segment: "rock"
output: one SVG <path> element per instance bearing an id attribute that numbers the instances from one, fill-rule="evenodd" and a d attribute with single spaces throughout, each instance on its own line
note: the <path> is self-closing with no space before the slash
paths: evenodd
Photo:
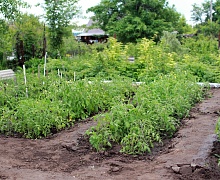
<path id="1" fill-rule="evenodd" d="M 74 146 L 70 148 L 72 149 L 70 150 L 74 151 L 78 150 L 78 147 Z"/>
<path id="2" fill-rule="evenodd" d="M 116 172 L 120 171 L 120 167 L 112 167 L 111 170 L 111 172 Z"/>
<path id="3" fill-rule="evenodd" d="M 172 170 L 176 173 L 178 174 L 180 171 L 180 167 L 176 166 L 172 167 Z"/>

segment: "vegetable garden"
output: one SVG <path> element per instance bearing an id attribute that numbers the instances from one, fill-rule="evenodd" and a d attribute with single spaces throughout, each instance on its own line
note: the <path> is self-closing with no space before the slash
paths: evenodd
<path id="1" fill-rule="evenodd" d="M 219 66 L 220 58 L 215 44 L 215 40 L 210 40 L 204 43 L 204 36 L 199 39 L 186 39 L 181 44 L 173 45 L 171 41 L 162 40 L 160 44 L 155 44 L 152 40 L 143 39 L 136 44 L 131 44 L 123 45 L 112 38 L 102 51 L 98 51 L 93 47 L 90 52 L 82 56 L 71 58 L 67 57 L 62 59 L 47 59 L 46 69 L 48 74 L 43 77 L 43 70 L 44 60 L 32 59 L 25 64 L 27 68 L 27 84 L 24 83 L 23 70 L 18 68 L 16 72 L 17 81 L 7 80 L 0 81 L 0 129 L 1 133 L 12 136 L 17 135 L 28 138 L 43 138 L 69 127 L 74 126 L 75 122 L 84 120 L 95 115 L 94 119 L 97 121 L 97 125 L 89 129 L 86 133 L 92 146 L 98 151 L 111 148 L 112 144 L 116 143 L 121 145 L 121 152 L 132 154 L 140 154 L 146 152 L 150 152 L 155 142 L 162 142 L 163 138 L 171 137 L 175 133 L 179 126 L 182 118 L 187 116 L 190 110 L 195 103 L 201 101 L 206 93 L 207 88 L 197 85 L 197 82 L 220 82 Z M 135 62 L 129 62 L 127 58 L 134 55 Z M 178 40 L 173 36 L 173 41 Z"/>

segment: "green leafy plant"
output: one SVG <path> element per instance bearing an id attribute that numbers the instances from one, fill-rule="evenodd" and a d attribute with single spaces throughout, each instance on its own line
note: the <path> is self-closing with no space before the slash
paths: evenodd
<path id="1" fill-rule="evenodd" d="M 98 150 L 107 148 L 112 146 L 112 143 L 119 143 L 122 147 L 121 152 L 132 154 L 140 154 L 150 150 L 153 146 L 154 142 L 160 142 L 163 137 L 171 137 L 178 127 L 179 119 L 185 117 L 188 113 L 193 104 L 202 99 L 203 95 L 202 88 L 196 85 L 193 77 L 180 73 L 178 74 L 172 74 L 165 76 L 159 76 L 157 80 L 153 82 L 143 84 L 136 90 L 131 102 L 127 104 L 121 103 L 114 105 L 109 112 L 97 118 L 98 124 L 96 127 L 92 127 L 87 133 L 90 137 L 90 141 L 94 148 Z"/>

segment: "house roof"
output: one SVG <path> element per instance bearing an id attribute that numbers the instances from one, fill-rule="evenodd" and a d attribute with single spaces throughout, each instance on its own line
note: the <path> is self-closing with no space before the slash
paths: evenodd
<path id="1" fill-rule="evenodd" d="M 91 29 L 87 31 L 87 33 L 96 34 L 103 34 L 104 36 L 105 32 L 105 31 L 102 30 L 97 28 L 98 29 Z"/>
<path id="2" fill-rule="evenodd" d="M 97 28 L 93 28 L 95 29 L 89 29 L 77 35 L 77 37 L 86 36 L 96 36 L 103 35 L 107 35 L 104 30 Z M 91 18 L 86 26 L 89 27 L 91 27 L 93 24 L 94 22 Z"/>
<path id="3" fill-rule="evenodd" d="M 86 36 L 95 36 L 102 35 L 106 35 L 106 34 L 103 30 L 99 29 L 93 29 L 89 30 L 85 32 L 78 34 L 77 37 Z"/>

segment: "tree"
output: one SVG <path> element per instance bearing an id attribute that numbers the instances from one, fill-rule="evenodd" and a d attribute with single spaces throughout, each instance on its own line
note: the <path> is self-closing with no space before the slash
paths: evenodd
<path id="1" fill-rule="evenodd" d="M 108 32 L 111 35 L 116 35 L 118 40 L 125 42 L 136 42 L 136 40 L 144 37 L 151 38 L 157 35 L 162 35 L 163 30 L 170 31 L 177 30 L 176 26 L 179 22 L 181 15 L 173 8 L 175 7 L 170 7 L 166 0 L 126 0 L 128 1 L 120 0 L 102 0 L 100 4 L 96 6 L 92 7 L 88 9 L 89 12 L 93 12 L 95 14 L 94 21 L 99 25 L 101 29 Z"/>
<path id="2" fill-rule="evenodd" d="M 20 15 L 21 14 L 19 8 L 22 7 L 28 7 L 27 4 L 28 3 L 25 3 L 21 0 L 0 0 L 0 42 L 0 60 L 2 61 L 1 64 L 6 64 L 4 60 L 6 60 L 6 56 L 10 51 L 10 53 L 12 52 L 13 36 L 13 32 L 12 32 L 10 27 L 13 25 L 13 21 L 15 21 Z"/>
<path id="3" fill-rule="evenodd" d="M 18 0 L 0 0 L 0 14 L 1 14 L 5 17 L 3 18 L 10 19 L 14 19 L 16 18 L 18 14 L 20 14 L 19 8 L 20 6 L 25 7 L 27 6 L 27 3 L 22 2 L 24 1 Z"/>
<path id="4" fill-rule="evenodd" d="M 219 33 L 220 25 L 220 0 L 215 0 L 217 1 L 213 2 L 212 7 L 213 9 L 211 10 L 210 0 L 206 0 L 206 1 L 201 4 L 202 5 L 194 4 L 193 3 L 192 17 L 191 17 L 194 22 L 197 23 L 195 27 L 200 32 L 206 36 L 212 36 L 217 37 Z M 212 21 L 211 18 L 211 11 L 212 13 Z"/>
<path id="5" fill-rule="evenodd" d="M 220 0 L 216 0 L 213 4 L 213 21 L 216 22 L 220 23 Z"/>
<path id="6" fill-rule="evenodd" d="M 78 9 L 76 6 L 76 2 L 77 4 L 78 0 L 45 0 L 45 3 L 44 8 L 46 12 L 46 19 L 49 30 L 49 37 L 51 49 L 51 54 L 52 56 L 56 56 L 62 52 L 63 39 L 67 33 L 67 27 L 70 22 L 74 16 L 78 14 Z"/>
<path id="7" fill-rule="evenodd" d="M 213 9 L 211 10 L 210 0 L 206 0 L 206 1 L 199 5 L 200 4 L 193 4 L 192 17 L 191 15 L 192 20 L 196 23 L 202 23 L 207 22 L 209 21 L 211 17 L 211 12 L 212 14 L 212 21 L 215 22 L 220 22 L 220 0 L 215 0 L 217 1 L 213 2 L 212 7 Z"/>
<path id="8" fill-rule="evenodd" d="M 0 38 L 1 36 L 0 41 L 0 60 L 5 60 L 7 52 L 12 52 L 12 40 L 13 36 L 12 32 L 9 27 L 9 24 L 4 20 L 0 19 Z"/>
<path id="9" fill-rule="evenodd" d="M 14 34 L 15 40 L 15 51 L 19 65 L 23 65 L 24 61 L 27 61 L 35 57 L 39 58 L 42 56 L 43 42 L 43 34 L 44 28 L 43 23 L 40 22 L 39 17 L 35 16 L 32 14 L 22 14 L 20 18 L 16 20 L 13 27 L 15 31 L 15 36 Z"/>
<path id="10" fill-rule="evenodd" d="M 192 12 L 191 19 L 195 22 L 197 22 L 202 23 L 203 21 L 203 14 L 204 12 L 203 7 L 202 7 L 195 3 L 196 4 L 191 5 L 193 6 L 193 10 L 190 12 Z"/>

